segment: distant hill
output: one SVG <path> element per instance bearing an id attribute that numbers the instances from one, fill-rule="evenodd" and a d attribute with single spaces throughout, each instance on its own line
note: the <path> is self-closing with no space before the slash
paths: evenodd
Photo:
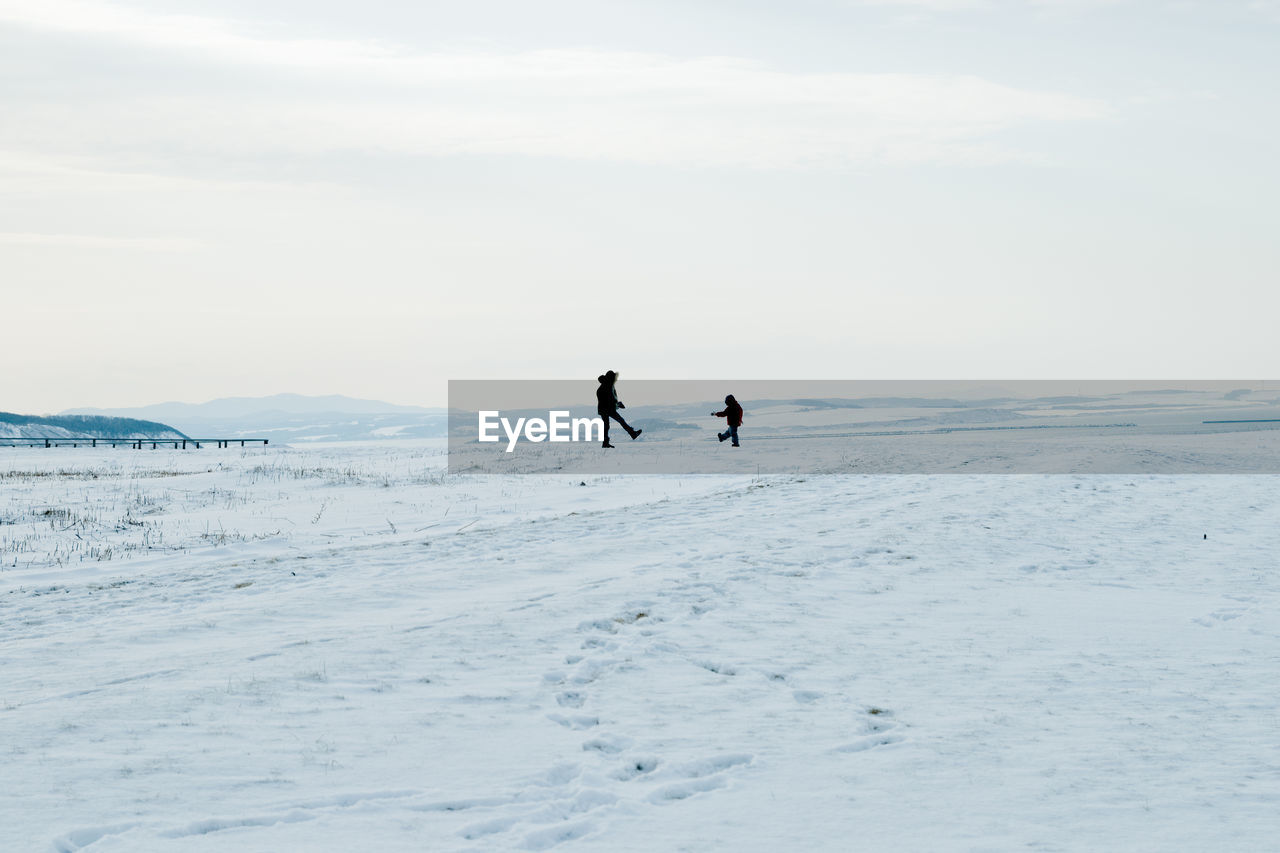
<path id="1" fill-rule="evenodd" d="M 274 442 L 329 441 L 442 437 L 446 434 L 447 414 L 445 409 L 408 406 L 338 395 L 314 396 L 279 394 L 270 396 L 223 398 L 200 404 L 172 402 L 134 408 L 110 409 L 73 409 L 63 414 L 82 414 L 141 417 L 166 421 L 192 437 L 247 437 L 268 438 Z"/>
<path id="2" fill-rule="evenodd" d="M 56 415 L 34 416 L 0 412 L 0 438 L 50 438 L 81 437 L 111 439 L 162 438 L 167 439 L 188 437 L 167 424 L 146 420 L 95 415 Z"/>
<path id="3" fill-rule="evenodd" d="M 105 415 L 121 417 L 133 417 L 178 422 L 185 419 L 216 420 L 247 418 L 268 414 L 308 415 L 337 413 L 350 414 L 419 414 L 440 413 L 445 410 L 401 405 L 375 400 L 353 398 L 341 395 L 311 396 L 287 393 L 261 397 L 229 397 L 198 404 L 178 402 L 166 402 L 142 407 L 105 409 L 99 408 L 78 408 L 67 410 L 61 414 Z"/>

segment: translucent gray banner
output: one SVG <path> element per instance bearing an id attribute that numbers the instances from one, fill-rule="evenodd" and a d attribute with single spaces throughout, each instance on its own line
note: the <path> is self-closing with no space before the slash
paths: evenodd
<path id="1" fill-rule="evenodd" d="M 914 380 L 620 380 L 600 397 L 597 380 L 450 380 L 448 470 L 457 473 L 687 474 L 842 473 L 871 474 L 1239 474 L 1280 473 L 1280 382 L 1259 380 L 1187 381 L 1090 380 L 942 381 Z M 744 410 L 734 446 L 726 395 L 733 395 Z M 603 411 L 608 412 L 614 391 L 621 405 L 609 422 L 609 447 L 603 447 Z"/>

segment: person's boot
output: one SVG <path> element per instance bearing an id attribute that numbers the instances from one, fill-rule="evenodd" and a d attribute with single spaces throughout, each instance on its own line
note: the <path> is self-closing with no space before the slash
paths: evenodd
<path id="1" fill-rule="evenodd" d="M 642 433 L 642 429 L 633 429 L 630 433 L 631 440 L 635 440 Z"/>
<path id="2" fill-rule="evenodd" d="M 602 444 L 602 448 L 613 448 L 616 447 L 607 441 L 606 441 Z"/>
<path id="3" fill-rule="evenodd" d="M 722 444 L 729 437 L 728 433 L 723 434 L 717 434 L 718 439 Z"/>

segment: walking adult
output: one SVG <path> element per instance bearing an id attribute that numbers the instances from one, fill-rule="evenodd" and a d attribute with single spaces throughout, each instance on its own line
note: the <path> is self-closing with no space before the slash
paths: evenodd
<path id="1" fill-rule="evenodd" d="M 642 429 L 632 429 L 617 411 L 626 407 L 618 398 L 616 385 L 619 374 L 615 371 L 611 370 L 598 377 L 599 385 L 596 392 L 597 400 L 597 412 L 604 422 L 603 448 L 614 448 L 609 439 L 610 420 L 616 420 L 626 431 L 632 440 L 636 439 L 641 433 Z"/>

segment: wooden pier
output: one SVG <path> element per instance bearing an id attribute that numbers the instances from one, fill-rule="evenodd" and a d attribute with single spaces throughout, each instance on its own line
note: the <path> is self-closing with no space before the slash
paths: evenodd
<path id="1" fill-rule="evenodd" d="M 97 447 L 101 446 L 124 447 L 140 450 L 150 445 L 149 449 L 166 448 L 172 445 L 173 449 L 201 449 L 203 445 L 214 445 L 218 448 L 228 448 L 236 444 L 242 447 L 255 444 L 268 445 L 269 439 L 260 438 L 144 438 L 42 437 L 0 437 L 0 447 Z"/>

